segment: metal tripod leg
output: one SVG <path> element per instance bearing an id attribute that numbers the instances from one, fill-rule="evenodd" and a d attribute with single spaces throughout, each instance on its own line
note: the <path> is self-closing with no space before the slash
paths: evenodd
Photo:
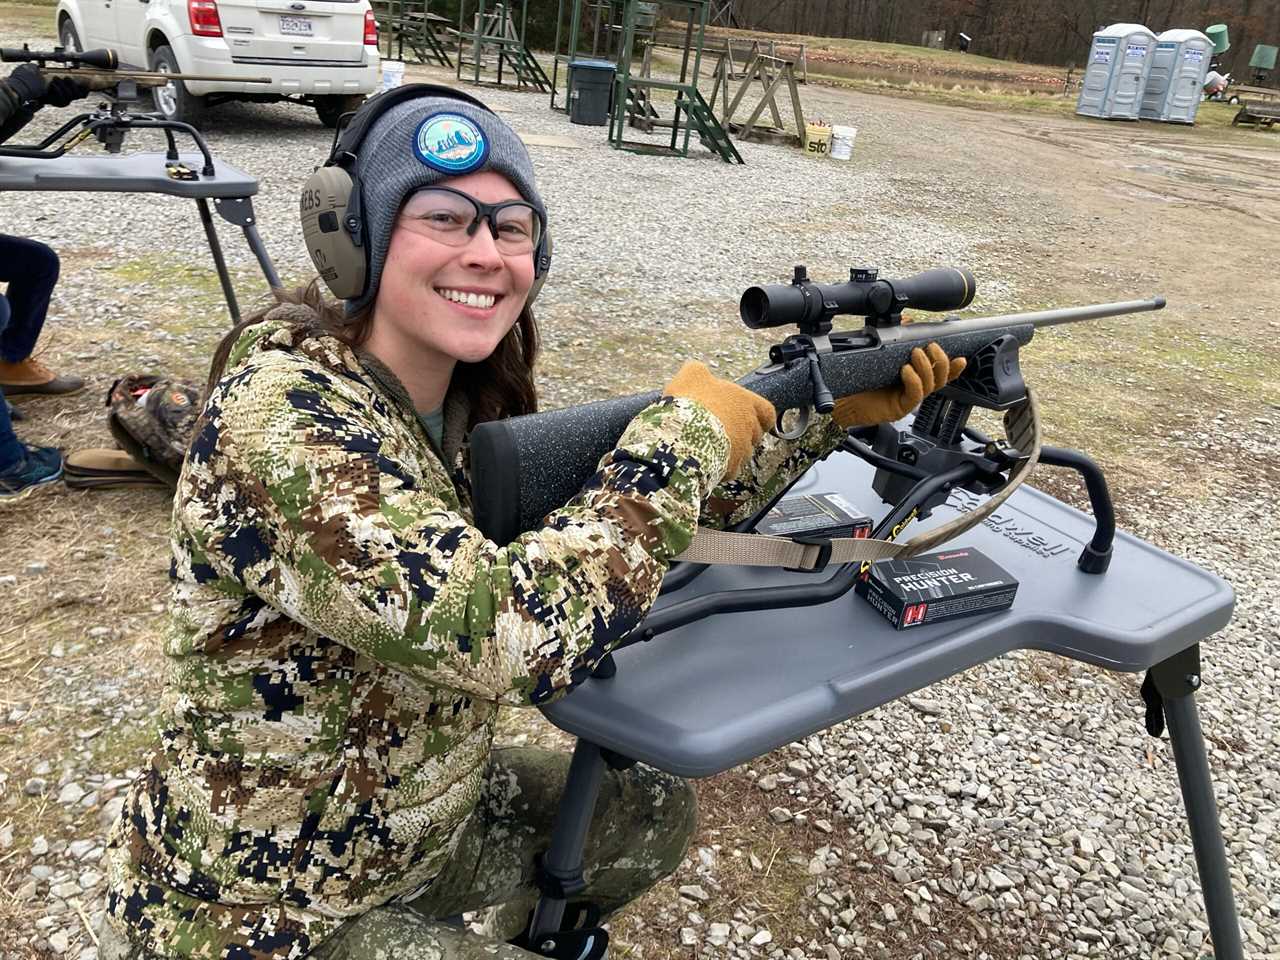
<path id="1" fill-rule="evenodd" d="M 1195 646 L 1151 668 L 1148 678 L 1159 698 L 1167 723 L 1182 795 L 1188 819 L 1216 960 L 1243 960 L 1244 953 L 1226 855 L 1194 693 L 1200 687 L 1199 648 Z M 1149 703 L 1151 693 L 1144 691 Z"/>
<path id="2" fill-rule="evenodd" d="M 270 287 L 279 288 L 281 284 L 272 262 L 263 245 L 256 227 L 256 218 L 250 197 L 230 197 L 228 198 L 215 198 L 214 203 L 216 210 L 224 220 L 241 228 L 249 246 L 258 261 L 261 270 Z"/>
<path id="3" fill-rule="evenodd" d="M 561 888 L 554 894 L 544 891 L 534 911 L 529 934 L 529 944 L 536 950 L 547 935 L 559 931 L 568 899 L 585 887 L 583 876 L 583 855 L 587 833 L 591 823 L 606 764 L 598 745 L 579 739 L 574 751 L 557 815 L 549 848 L 543 857 L 540 866 L 546 880 L 552 881 Z"/>
<path id="4" fill-rule="evenodd" d="M 229 277 L 221 248 L 213 223 L 211 212 L 206 198 L 197 198 L 197 203 L 201 220 L 211 251 L 223 293 L 229 309 L 233 325 L 239 323 L 241 319 L 234 291 Z"/>

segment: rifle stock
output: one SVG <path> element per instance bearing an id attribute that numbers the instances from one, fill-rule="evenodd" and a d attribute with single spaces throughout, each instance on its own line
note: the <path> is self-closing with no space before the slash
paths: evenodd
<path id="1" fill-rule="evenodd" d="M 476 526 L 489 538 L 502 545 L 540 524 L 543 517 L 572 499 L 597 470 L 600 459 L 614 448 L 633 417 L 660 397 L 656 391 L 477 425 L 471 433 L 471 473 Z M 1165 305 L 1163 298 L 973 319 L 955 318 L 879 329 L 868 326 L 852 332 L 831 334 L 831 342 L 842 344 L 842 351 L 818 356 L 823 377 L 835 397 L 898 384 L 901 370 L 914 348 L 935 341 L 952 357 L 971 357 L 1001 336 L 1010 335 L 1022 346 L 1029 342 L 1039 327 L 1159 309 Z M 814 390 L 807 359 L 764 365 L 736 382 L 769 400 L 780 415 L 787 410 L 813 406 Z"/>

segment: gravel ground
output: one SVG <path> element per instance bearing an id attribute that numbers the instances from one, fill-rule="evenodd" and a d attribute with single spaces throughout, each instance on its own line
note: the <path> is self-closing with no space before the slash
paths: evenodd
<path id="1" fill-rule="evenodd" d="M 774 933 L 797 922 L 751 909 L 753 887 L 768 888 L 771 865 L 746 848 L 717 844 L 706 830 L 628 955 L 730 957 L 1206 957 L 1210 947 L 1168 744 L 1145 736 L 1136 680 L 1031 652 L 1003 658 L 786 749 L 738 773 L 773 834 L 795 839 L 780 856 L 800 859 L 805 878 L 794 913 L 809 917 L 811 934 L 792 941 Z M 801 261 L 820 279 L 869 261 L 894 274 L 950 262 L 970 265 L 980 278 L 983 313 L 1044 301 L 1039 282 L 1073 272 L 1097 300 L 1131 293 L 1134 282 L 1191 283 L 1167 265 L 1187 261 L 1191 235 L 1121 268 L 1097 256 L 1082 231 L 1125 217 L 1080 199 L 1109 185 L 1031 142 L 1079 136 L 1067 122 L 1001 118 L 807 87 L 806 107 L 860 127 L 855 164 L 809 161 L 790 148 L 746 145 L 747 166 L 730 167 L 701 154 L 682 162 L 610 151 L 601 129 L 572 126 L 539 96 L 485 92 L 519 131 L 573 142 L 531 149 L 552 218 L 556 262 L 540 308 L 549 349 L 543 396 L 553 406 L 647 384 L 693 352 L 742 370 L 761 342 L 738 331 L 732 305 L 745 285 L 780 278 Z M 1206 643 L 1202 715 L 1249 957 L 1280 956 L 1280 748 L 1280 688 L 1275 655 L 1280 640 L 1275 399 L 1246 416 L 1194 412 L 1190 422 L 1157 421 L 1148 440 L 1166 453 L 1165 469 L 1119 484 L 1127 529 L 1228 579 L 1239 598 L 1232 625 Z M 0 772 L 0 863 L 13 873 L 13 929 L 3 960 L 42 953 L 93 960 L 103 835 L 145 744 L 119 741 L 147 718 L 159 675 L 154 649 L 163 601 L 163 496 L 143 493 L 129 502 L 145 519 L 122 522 L 119 496 L 82 520 L 93 542 L 70 561 L 106 571 L 141 540 L 154 543 L 155 562 L 124 577 L 137 602 L 130 616 L 88 613 L 78 637 L 54 641 L 7 692 L 0 730 L 16 743 L 56 716 L 72 722 L 54 750 Z M 46 240 L 64 252 L 65 268 L 49 323 L 96 330 L 100 338 L 74 359 L 127 366 L 184 353 L 198 370 L 216 332 L 216 294 L 194 271 L 208 260 L 196 215 L 175 199 L 97 194 L 0 194 L 4 230 Z M 330 135 L 297 106 L 227 106 L 215 113 L 207 134 L 216 155 L 261 178 L 257 209 L 264 241 L 286 279 L 309 276 L 294 207 L 301 182 L 326 151 Z M 0 597 L 47 594 L 54 610 L 65 588 L 38 554 L 0 564 Z M 229 228 L 220 231 L 242 292 L 256 289 L 254 260 Z M 1201 278 L 1219 312 L 1246 314 L 1250 306 L 1223 281 Z M 1170 216 L 1190 225 L 1197 212 L 1160 188 Z M 0 532 L 0 556 L 24 556 L 14 526 Z M 1236 456 L 1249 468 L 1204 474 L 1215 461 Z M 37 809 L 38 834 L 14 820 L 11 811 Z M 97 602 L 124 588 L 104 574 Z M 45 691 L 38 702 L 23 693 L 19 679 Z M 1210 475 L 1213 489 L 1186 481 Z"/>

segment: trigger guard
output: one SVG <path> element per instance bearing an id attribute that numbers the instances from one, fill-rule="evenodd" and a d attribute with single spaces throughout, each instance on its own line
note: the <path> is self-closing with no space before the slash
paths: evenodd
<path id="1" fill-rule="evenodd" d="M 785 440 L 796 440 L 805 433 L 808 428 L 811 417 L 811 412 L 809 407 L 796 408 L 800 411 L 797 425 L 789 430 L 784 430 L 781 425 L 784 412 L 777 417 L 773 431 L 774 435 Z"/>

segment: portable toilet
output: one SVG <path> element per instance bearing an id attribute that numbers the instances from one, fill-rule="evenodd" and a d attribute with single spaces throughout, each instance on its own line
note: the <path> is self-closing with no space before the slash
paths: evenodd
<path id="1" fill-rule="evenodd" d="M 1140 116 L 1145 119 L 1184 123 L 1194 123 L 1201 97 L 1201 92 L 1212 54 L 1213 44 L 1209 37 L 1197 30 L 1185 29 L 1170 29 L 1158 35 L 1150 70 L 1141 103 Z"/>
<path id="2" fill-rule="evenodd" d="M 1141 24 L 1122 23 L 1103 28 L 1094 34 L 1077 106 L 1077 114 L 1110 119 L 1138 119 L 1142 98 L 1156 43 L 1155 34 Z"/>

